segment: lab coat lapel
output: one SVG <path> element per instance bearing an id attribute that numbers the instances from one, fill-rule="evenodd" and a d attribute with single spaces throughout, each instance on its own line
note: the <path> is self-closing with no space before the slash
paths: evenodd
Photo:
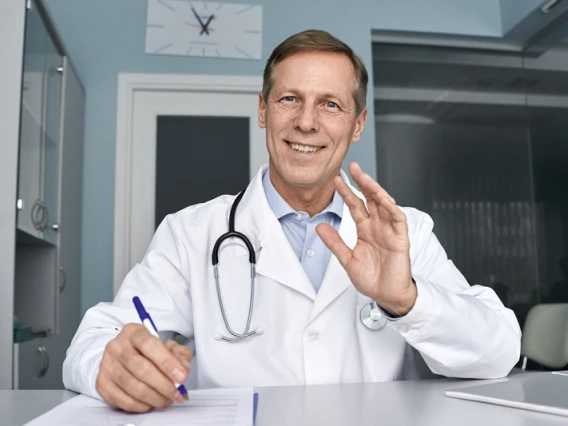
<path id="1" fill-rule="evenodd" d="M 289 243 L 276 217 L 272 214 L 271 216 L 266 218 L 266 233 L 262 252 L 257 267 L 258 273 L 293 289 L 301 293 L 312 300 L 316 300 L 316 293 L 310 281 L 301 264 Z"/>
<path id="2" fill-rule="evenodd" d="M 291 247 L 278 220 L 268 204 L 262 183 L 262 177 L 267 166 L 263 166 L 251 182 L 242 199 L 235 216 L 235 229 L 248 236 L 256 250 L 261 249 L 257 257 L 256 273 L 264 276 L 301 293 L 312 300 L 316 299 L 316 293 L 309 279 Z"/>
<path id="3" fill-rule="evenodd" d="M 352 284 L 345 270 L 340 264 L 336 257 L 332 254 L 321 286 L 316 298 L 310 317 L 310 322 L 338 297 L 349 288 Z M 347 246 L 351 249 L 355 247 L 357 240 L 357 234 L 356 225 L 349 211 L 348 205 L 344 204 L 343 209 L 343 215 L 339 229 L 339 234 Z"/>

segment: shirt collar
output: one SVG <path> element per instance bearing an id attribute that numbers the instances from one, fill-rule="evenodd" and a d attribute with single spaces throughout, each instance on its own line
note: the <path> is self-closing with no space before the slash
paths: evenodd
<path id="1" fill-rule="evenodd" d="M 275 189 L 269 177 L 269 168 L 267 168 L 264 174 L 262 181 L 267 200 L 270 207 L 278 220 L 289 214 L 298 213 L 293 209 L 289 205 Z M 341 220 L 343 211 L 343 200 L 336 190 L 335 192 L 332 201 L 325 210 L 320 213 L 321 214 L 328 212 L 336 214 Z"/>

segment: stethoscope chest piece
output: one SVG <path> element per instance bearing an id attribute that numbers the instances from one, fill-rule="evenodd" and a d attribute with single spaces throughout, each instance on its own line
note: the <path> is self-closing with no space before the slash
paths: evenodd
<path id="1" fill-rule="evenodd" d="M 366 305 L 361 309 L 360 314 L 360 318 L 362 323 L 370 330 L 374 331 L 378 331 L 384 328 L 387 323 L 387 320 L 381 312 L 377 305 L 375 301 Z"/>

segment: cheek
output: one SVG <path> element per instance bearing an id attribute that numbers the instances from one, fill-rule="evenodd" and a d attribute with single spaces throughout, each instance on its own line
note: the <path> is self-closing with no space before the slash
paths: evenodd
<path id="1" fill-rule="evenodd" d="M 328 134 L 334 141 L 336 145 L 335 149 L 343 150 L 348 148 L 352 138 L 354 131 L 354 127 L 349 123 L 343 122 L 341 119 L 332 123 L 328 128 Z"/>
<path id="2" fill-rule="evenodd" d="M 291 122 L 290 114 L 287 114 L 286 111 L 280 110 L 266 115 L 266 123 L 268 131 L 273 134 L 277 134 L 281 131 L 287 128 Z"/>

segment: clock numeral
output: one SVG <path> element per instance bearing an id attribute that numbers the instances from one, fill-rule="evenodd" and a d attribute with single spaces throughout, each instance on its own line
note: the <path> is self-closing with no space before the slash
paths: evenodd
<path id="1" fill-rule="evenodd" d="M 159 53 L 169 48 L 169 47 L 173 45 L 173 43 L 169 43 L 165 45 L 154 51 L 153 53 Z"/>
<path id="2" fill-rule="evenodd" d="M 251 5 L 237 12 L 236 15 L 240 15 L 258 6 L 255 5 Z"/>
<path id="3" fill-rule="evenodd" d="M 252 56 L 243 50 L 235 46 L 234 49 L 240 53 L 248 58 L 252 58 Z"/>
<path id="4" fill-rule="evenodd" d="M 166 8 L 172 11 L 173 12 L 175 12 L 175 8 L 174 8 L 166 3 L 165 4 L 165 0 L 157 0 L 159 4 L 160 4 Z"/>

